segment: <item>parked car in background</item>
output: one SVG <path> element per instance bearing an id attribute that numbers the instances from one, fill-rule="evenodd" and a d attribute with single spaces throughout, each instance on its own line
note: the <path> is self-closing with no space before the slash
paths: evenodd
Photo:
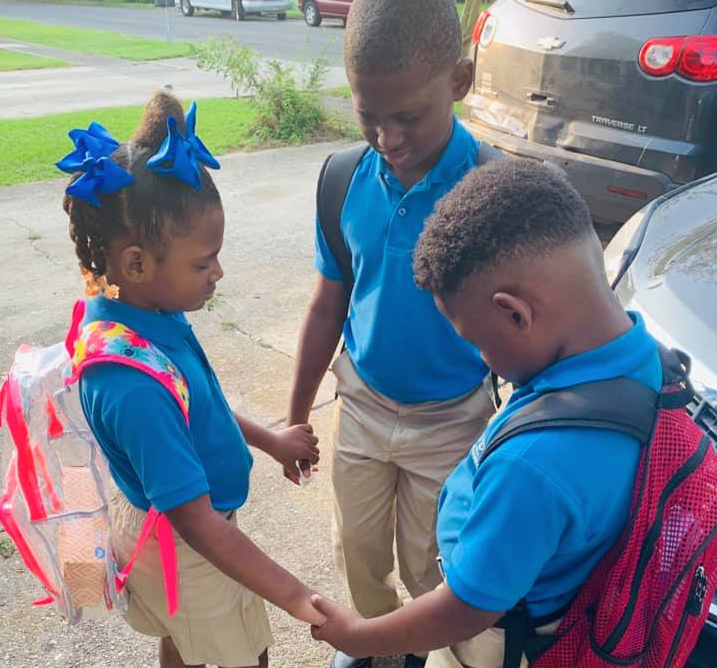
<path id="1" fill-rule="evenodd" d="M 193 15 L 195 9 L 209 9 L 218 10 L 240 21 L 252 14 L 273 15 L 279 20 L 286 20 L 287 12 L 291 7 L 291 0 L 180 0 L 180 4 L 183 15 L 189 17 Z"/>
<path id="2" fill-rule="evenodd" d="M 463 105 L 467 123 L 476 137 L 514 155 L 546 160 L 561 167 L 587 201 L 596 222 L 623 223 L 649 201 L 685 183 L 717 171 L 717 0 L 498 0 L 480 15 L 473 31 L 473 54 L 476 64 L 474 87 Z"/>
<path id="3" fill-rule="evenodd" d="M 606 269 L 618 297 L 625 307 L 641 313 L 650 332 L 666 345 L 686 352 L 692 359 L 691 378 L 696 391 L 695 400 L 688 409 L 693 418 L 717 442 L 717 309 L 714 304 L 717 293 L 717 175 L 713 175 L 659 197 L 628 221 L 617 234 L 605 251 Z M 685 668 L 714 668 L 717 664 L 717 597 L 711 604 L 708 620 Z"/>
<path id="4" fill-rule="evenodd" d="M 299 8 L 303 13 L 306 23 L 310 26 L 315 27 L 319 26 L 324 18 L 337 18 L 342 20 L 345 27 L 352 0 L 299 0 Z"/>

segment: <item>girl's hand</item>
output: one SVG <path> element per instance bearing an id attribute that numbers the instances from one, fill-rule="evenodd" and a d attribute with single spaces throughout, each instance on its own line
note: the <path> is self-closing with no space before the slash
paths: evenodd
<path id="1" fill-rule="evenodd" d="M 328 643 L 337 649 L 351 656 L 359 657 L 372 655 L 367 644 L 363 632 L 366 621 L 359 613 L 335 602 L 317 595 L 311 596 L 311 602 L 318 613 L 326 619 L 322 625 L 312 625 L 311 633 L 314 638 Z"/>
<path id="2" fill-rule="evenodd" d="M 313 467 L 319 460 L 318 438 L 313 433 L 313 428 L 308 424 L 300 424 L 276 432 L 271 455 L 283 466 L 286 476 L 298 485 L 298 470 L 295 462 L 308 462 L 307 466 Z"/>

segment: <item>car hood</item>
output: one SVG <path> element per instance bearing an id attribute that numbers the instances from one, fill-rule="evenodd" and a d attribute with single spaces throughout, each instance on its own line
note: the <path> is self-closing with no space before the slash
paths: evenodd
<path id="1" fill-rule="evenodd" d="M 629 268 L 616 289 L 621 302 L 626 308 L 640 311 L 644 316 L 649 330 L 665 344 L 679 348 L 689 354 L 693 362 L 692 377 L 699 389 L 717 400 L 717 219 L 717 178 L 712 178 L 667 200 L 654 213 L 647 226 L 641 246 Z"/>

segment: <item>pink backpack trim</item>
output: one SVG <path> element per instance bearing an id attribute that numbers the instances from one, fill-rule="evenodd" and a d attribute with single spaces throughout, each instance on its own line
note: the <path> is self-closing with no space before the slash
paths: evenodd
<path id="1" fill-rule="evenodd" d="M 0 428 L 3 414 L 16 448 L 16 455 L 7 470 L 4 493 L 0 499 L 0 522 L 16 546 L 25 565 L 47 591 L 48 597 L 33 604 L 46 605 L 63 600 L 63 593 L 54 587 L 51 575 L 26 539 L 14 513 L 14 503 L 18 495 L 22 495 L 30 523 L 41 522 L 62 511 L 62 504 L 48 472 L 43 449 L 33 442 L 25 418 L 20 382 L 12 370 L 0 388 Z M 64 381 L 66 385 L 77 382 L 85 369 L 94 364 L 103 363 L 124 364 L 147 374 L 163 385 L 176 400 L 185 420 L 189 422 L 189 399 L 186 381 L 179 370 L 161 350 L 122 324 L 108 321 L 91 322 L 81 327 L 86 310 L 85 301 L 78 301 L 73 308 L 72 322 L 64 344 L 70 358 Z M 123 569 L 116 574 L 114 585 L 118 593 L 123 590 L 138 556 L 148 539 L 154 534 L 158 541 L 164 579 L 168 614 L 173 617 L 178 608 L 178 583 L 176 550 L 172 527 L 167 517 L 150 507 L 130 559 Z M 64 429 L 52 400 L 47 397 L 47 434 L 50 440 L 63 434 Z M 28 353 L 33 349 L 22 345 L 17 354 Z M 105 598 L 109 610 L 111 601 Z"/>

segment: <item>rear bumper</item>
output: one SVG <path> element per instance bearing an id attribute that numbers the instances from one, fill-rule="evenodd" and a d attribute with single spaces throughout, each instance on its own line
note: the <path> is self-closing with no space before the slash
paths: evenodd
<path id="1" fill-rule="evenodd" d="M 587 155 L 567 151 L 561 148 L 534 143 L 462 118 L 466 126 L 476 138 L 515 156 L 550 162 L 561 169 L 586 201 L 594 219 L 604 222 L 623 223 L 650 201 L 680 185 L 661 173 Z M 645 194 L 643 198 L 638 198 L 610 192 L 608 187 L 616 187 Z"/>

